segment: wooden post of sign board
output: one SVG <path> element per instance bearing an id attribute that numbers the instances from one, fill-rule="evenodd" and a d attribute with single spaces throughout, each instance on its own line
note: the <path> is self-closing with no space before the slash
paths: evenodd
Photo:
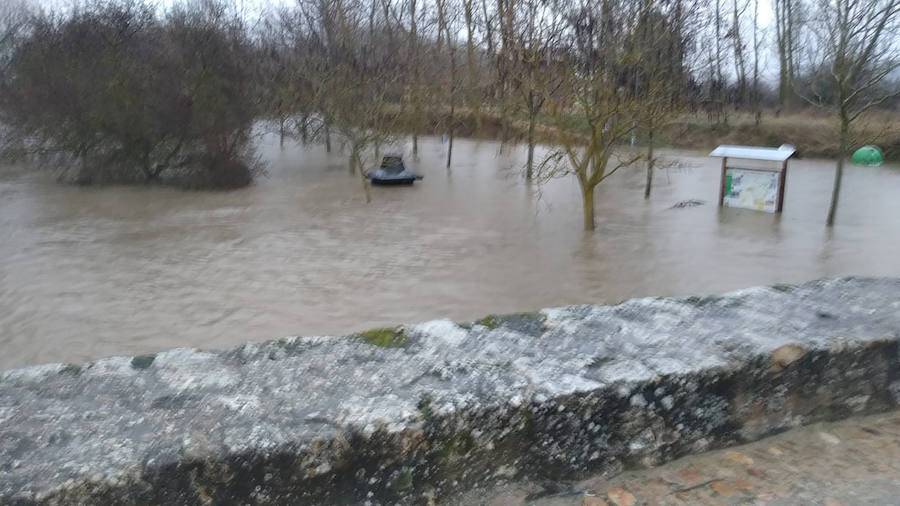
<path id="1" fill-rule="evenodd" d="M 782 168 L 780 173 L 779 180 L 778 202 L 777 205 L 776 212 L 781 213 L 783 208 L 784 196 L 786 180 L 787 164 L 787 159 L 785 159 L 782 164 Z"/>
<path id="2" fill-rule="evenodd" d="M 721 170 L 720 189 L 719 200 L 719 207 L 722 207 L 724 203 L 725 190 L 726 172 L 726 167 L 727 157 L 722 157 Z"/>

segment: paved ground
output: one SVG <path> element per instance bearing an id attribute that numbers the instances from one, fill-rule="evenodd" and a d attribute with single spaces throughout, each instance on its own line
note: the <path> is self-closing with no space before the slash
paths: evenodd
<path id="1" fill-rule="evenodd" d="M 739 504 L 848 506 L 855 505 L 900 505 L 900 410 L 888 414 L 857 418 L 836 423 L 811 425 L 743 446 L 683 458 L 657 468 L 627 472 L 611 478 L 594 477 L 575 483 L 542 486 L 530 483 L 505 485 L 487 492 L 481 491 L 450 500 L 451 504 L 478 504 L 494 506 L 530 505 L 551 506 L 710 505 L 735 505 Z"/>

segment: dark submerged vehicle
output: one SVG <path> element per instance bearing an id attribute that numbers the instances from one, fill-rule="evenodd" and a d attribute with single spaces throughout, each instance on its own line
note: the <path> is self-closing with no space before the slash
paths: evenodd
<path id="1" fill-rule="evenodd" d="M 370 180 L 372 184 L 383 185 L 411 185 L 414 181 L 422 179 L 422 175 L 412 172 L 406 168 L 400 156 L 392 155 L 383 157 L 380 167 L 368 171 L 366 175 Z"/>

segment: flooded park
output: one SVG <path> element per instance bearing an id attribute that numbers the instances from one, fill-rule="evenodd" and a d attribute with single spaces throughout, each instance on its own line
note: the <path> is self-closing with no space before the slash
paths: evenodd
<path id="1" fill-rule="evenodd" d="M 499 143 L 457 139 L 451 171 L 444 168 L 447 146 L 438 137 L 421 140 L 418 158 L 404 152 L 406 164 L 426 177 L 411 187 L 372 187 L 372 202 L 367 205 L 358 177 L 348 175 L 346 154 L 293 144 L 279 150 L 277 136 L 263 138 L 260 149 L 269 174 L 250 187 L 229 192 L 197 192 L 151 187 L 85 187 L 57 184 L 49 174 L 5 170 L 0 184 L 0 368 L 47 362 L 81 362 L 109 355 L 147 353 L 179 346 L 212 349 L 291 335 L 340 335 L 373 327 L 443 318 L 471 320 L 490 314 L 580 303 L 614 303 L 629 297 L 709 293 L 760 285 L 851 275 L 900 276 L 900 199 L 900 166 L 847 167 L 837 223 L 831 230 L 824 226 L 835 162 L 801 159 L 790 162 L 783 215 L 717 207 L 720 161 L 701 152 L 664 151 L 666 168 L 657 171 L 652 199 L 643 200 L 644 166 L 623 168 L 597 188 L 597 231 L 582 231 L 579 188 L 572 177 L 537 186 L 527 185 L 521 175 L 525 149 L 499 151 Z M 703 201 L 702 205 L 678 207 L 685 200 Z"/>

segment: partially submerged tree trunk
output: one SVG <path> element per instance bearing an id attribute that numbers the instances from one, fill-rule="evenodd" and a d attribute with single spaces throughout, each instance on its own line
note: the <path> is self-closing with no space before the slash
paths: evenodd
<path id="1" fill-rule="evenodd" d="M 644 194 L 645 199 L 650 199 L 653 177 L 653 173 L 655 161 L 654 156 L 654 128 L 651 122 L 648 131 L 647 158 L 647 167 L 646 182 Z"/>
<path id="2" fill-rule="evenodd" d="M 537 112 L 533 107 L 529 107 L 529 121 L 527 143 L 526 180 L 530 181 L 533 179 L 534 165 L 535 136 L 537 117 Z"/>
<path id="3" fill-rule="evenodd" d="M 303 143 L 306 144 L 308 143 L 308 124 L 309 118 L 307 114 L 303 114 L 301 118 L 300 128 L 301 138 Z"/>
<path id="4" fill-rule="evenodd" d="M 833 225 L 839 200 L 844 164 L 851 148 L 851 124 L 868 110 L 900 94 L 898 87 L 882 86 L 888 78 L 900 68 L 900 56 L 895 35 L 900 29 L 900 0 L 872 0 L 868 2 L 859 2 L 855 0 L 836 0 L 819 4 L 816 18 L 822 49 L 822 60 L 812 62 L 812 67 L 829 80 L 834 89 L 834 102 L 831 109 L 837 116 L 840 127 L 838 156 L 830 206 L 826 220 L 827 227 Z M 822 106 L 821 102 L 805 97 L 810 102 Z"/>
<path id="5" fill-rule="evenodd" d="M 409 56 L 412 66 L 412 82 L 410 86 L 410 97 L 413 106 L 411 127 L 412 129 L 413 155 L 418 155 L 418 137 L 423 110 L 420 86 L 421 76 L 421 66 L 418 35 L 418 26 L 416 17 L 418 12 L 417 5 L 417 0 L 408 0 L 410 20 L 409 45 Z"/>
<path id="6" fill-rule="evenodd" d="M 453 149 L 454 137 L 453 128 L 451 125 L 450 130 L 448 144 L 448 149 L 446 167 L 448 170 L 451 168 L 451 164 Z M 451 113 L 451 117 L 452 115 L 454 113 Z"/>
<path id="7" fill-rule="evenodd" d="M 362 149 L 359 141 L 351 141 L 351 151 L 348 160 L 348 165 L 351 176 L 359 175 L 362 185 L 366 203 L 371 203 L 371 197 L 370 184 L 363 168 L 362 159 Z"/>
<path id="8" fill-rule="evenodd" d="M 351 145 L 351 151 L 348 162 L 349 172 L 353 176 L 359 164 L 360 152 L 359 144 L 354 141 Z"/>
<path id="9" fill-rule="evenodd" d="M 453 147 L 455 132 L 455 110 L 456 106 L 455 93 L 455 84 L 451 89 L 451 103 L 448 130 L 449 139 L 448 140 L 448 148 L 446 164 L 446 168 L 449 170 L 451 166 Z"/>
<path id="10" fill-rule="evenodd" d="M 326 152 L 331 154 L 332 150 L 332 145 L 331 141 L 330 128 L 327 122 L 324 127 L 325 134 L 325 138 Z"/>
<path id="11" fill-rule="evenodd" d="M 583 223 L 583 227 L 585 231 L 593 231 L 595 228 L 594 199 L 595 185 L 591 185 L 589 182 L 578 179 L 581 185 L 582 197 Z"/>
<path id="12" fill-rule="evenodd" d="M 839 147 L 834 180 L 830 204 L 826 222 L 827 227 L 833 226 L 835 220 L 836 210 L 838 204 L 841 187 L 843 168 L 848 152 L 850 129 L 850 122 L 846 110 L 842 110 L 840 114 L 841 118 L 841 122 L 839 138 Z"/>

